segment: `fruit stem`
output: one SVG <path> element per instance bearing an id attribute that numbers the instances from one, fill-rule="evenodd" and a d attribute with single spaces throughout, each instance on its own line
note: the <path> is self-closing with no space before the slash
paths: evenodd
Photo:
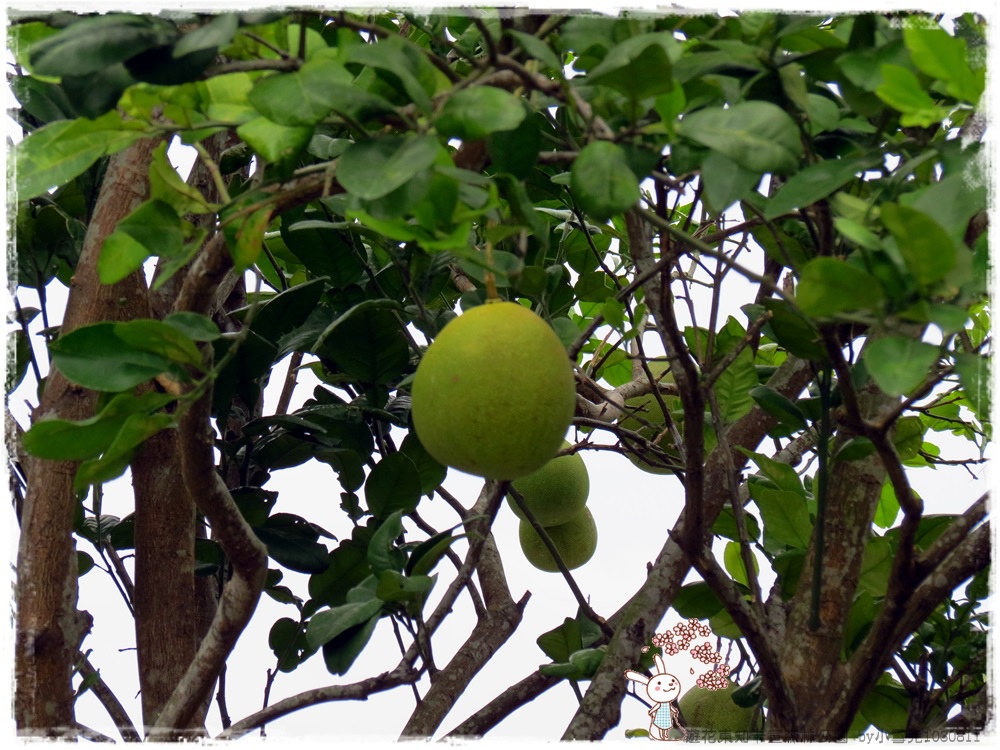
<path id="1" fill-rule="evenodd" d="M 484 281 L 486 289 L 487 302 L 499 301 L 495 276 L 492 270 L 493 262 L 493 245 L 491 240 L 487 239 L 485 246 L 485 252 L 486 270 L 484 276 Z"/>

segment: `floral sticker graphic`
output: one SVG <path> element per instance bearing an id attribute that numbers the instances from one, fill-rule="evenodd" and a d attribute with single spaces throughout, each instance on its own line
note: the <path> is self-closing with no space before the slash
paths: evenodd
<path id="1" fill-rule="evenodd" d="M 630 669 L 623 674 L 635 690 L 631 694 L 646 705 L 651 720 L 648 733 L 640 730 L 629 730 L 627 737 L 647 734 L 651 740 L 674 741 L 688 738 L 689 732 L 685 727 L 691 726 L 691 720 L 695 719 L 699 727 L 710 726 L 712 718 L 699 709 L 694 716 L 685 716 L 679 701 L 683 688 L 680 680 L 667 665 L 667 659 L 686 653 L 709 668 L 697 675 L 692 691 L 694 700 L 688 705 L 707 706 L 701 694 L 716 691 L 729 691 L 734 687 L 728 678 L 732 668 L 723 658 L 721 653 L 707 641 L 692 646 L 696 639 L 710 637 L 711 629 L 692 618 L 685 623 L 678 623 L 671 630 L 653 635 L 652 646 L 662 652 L 653 654 L 653 663 L 649 675 Z M 644 647 L 643 654 L 651 649 Z"/>

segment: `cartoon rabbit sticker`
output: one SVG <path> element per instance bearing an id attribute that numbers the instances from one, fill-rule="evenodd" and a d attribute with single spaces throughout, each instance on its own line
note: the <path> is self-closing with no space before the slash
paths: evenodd
<path id="1" fill-rule="evenodd" d="M 651 719 L 649 738 L 653 740 L 672 741 L 669 735 L 669 729 L 674 726 L 681 734 L 681 740 L 687 735 L 678 720 L 678 712 L 675 702 L 681 691 L 680 681 L 672 674 L 667 673 L 663 659 L 660 655 L 654 655 L 655 671 L 651 677 L 632 670 L 625 670 L 624 674 L 627 680 L 645 685 L 646 693 L 653 704 L 648 713 Z"/>

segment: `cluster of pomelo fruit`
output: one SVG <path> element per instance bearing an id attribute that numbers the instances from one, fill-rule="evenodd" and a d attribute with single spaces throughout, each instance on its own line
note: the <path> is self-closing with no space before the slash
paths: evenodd
<path id="1" fill-rule="evenodd" d="M 576 396 L 573 368 L 564 346 L 550 326 L 529 309 L 515 302 L 492 301 L 470 309 L 448 323 L 425 352 L 413 379 L 411 416 L 416 433 L 429 454 L 444 465 L 491 480 L 510 480 L 547 532 L 568 568 L 577 567 L 590 559 L 596 545 L 596 525 L 585 505 L 590 483 L 582 459 L 577 454 L 557 457 L 575 410 Z M 519 537 L 527 559 L 542 570 L 557 570 L 554 560 L 529 522 L 522 520 Z"/>
<path id="2" fill-rule="evenodd" d="M 556 456 L 535 472 L 512 482 L 512 488 L 521 495 L 525 506 L 545 532 L 568 569 L 578 568 L 590 560 L 596 550 L 597 536 L 596 522 L 586 504 L 589 494 L 589 477 L 585 463 L 578 453 Z M 519 539 L 522 550 L 527 560 L 538 569 L 549 572 L 558 572 L 558 565 L 540 535 L 521 510 L 513 497 L 508 497 L 508 503 L 520 520 Z M 570 443 L 564 442 L 563 447 L 569 447 Z"/>

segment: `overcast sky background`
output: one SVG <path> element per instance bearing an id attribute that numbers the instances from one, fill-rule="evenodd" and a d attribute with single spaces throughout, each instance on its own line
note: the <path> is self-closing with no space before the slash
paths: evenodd
<path id="1" fill-rule="evenodd" d="M 597 614 L 608 617 L 643 583 L 647 563 L 656 557 L 683 504 L 683 488 L 675 478 L 644 474 L 622 456 L 603 451 L 582 452 L 590 474 L 591 490 L 588 505 L 599 527 L 598 549 L 591 561 L 573 574 Z M 532 594 L 519 628 L 501 650 L 474 679 L 440 729 L 439 737 L 547 660 L 534 639 L 576 613 L 577 605 L 561 576 L 536 570 L 523 559 L 517 539 L 517 518 L 503 506 L 493 528 L 514 600 L 529 590 Z M 131 616 L 109 577 L 96 568 L 80 579 L 80 607 L 95 616 L 95 628 L 83 645 L 137 725 L 141 720 Z M 267 726 L 269 740 L 294 739 L 298 742 L 355 736 L 366 741 L 395 741 L 413 708 L 413 692 L 405 686 L 360 702 L 326 703 L 298 712 Z M 263 595 L 254 618 L 229 661 L 227 684 L 228 711 L 235 722 L 261 708 L 267 668 L 273 668 L 274 658 L 266 643 L 269 629 L 277 618 L 298 616 L 293 606 L 279 604 Z M 301 514 L 341 538 L 349 537 L 351 524 L 339 507 L 341 487 L 332 468 L 316 462 L 275 473 L 265 489 L 280 491 L 278 511 Z M 395 668 L 401 656 L 389 621 L 383 617 L 365 650 L 345 676 L 330 676 L 319 653 L 290 674 L 280 674 L 271 689 L 270 704 L 316 686 L 351 683 Z M 573 713 L 576 699 L 567 683 L 561 683 L 518 711 L 488 735 L 486 739 L 557 740 Z M 911 481 L 924 499 L 929 513 L 959 513 L 984 492 L 990 482 L 984 465 L 972 476 L 960 467 L 911 470 Z M 436 662 L 441 667 L 464 641 L 476 620 L 466 597 L 461 597 L 433 640 Z M 89 692 L 77 703 L 79 721 L 117 739 L 118 734 L 103 708 Z M 105 487 L 104 512 L 123 517 L 132 511 L 128 476 Z M 451 470 L 444 486 L 468 507 L 483 486 L 480 479 Z M 132 12 L 151 12 L 161 7 L 224 10 L 274 6 L 261 2 L 216 3 L 130 4 Z M 627 697 L 621 723 L 606 739 L 624 741 L 624 729 L 649 727 L 646 707 Z M 753 298 L 749 288 L 731 273 L 720 324 L 728 313 L 747 324 L 738 306 Z M 419 511 L 430 524 L 443 530 L 459 520 L 441 499 L 422 500 Z M 29 426 L 27 400 L 33 404 L 36 385 L 30 373 L 9 403 L 22 427 Z M 694 683 L 697 661 L 676 657 L 667 664 L 686 689 Z M 438 566 L 439 580 L 425 611 L 431 612 L 455 571 L 446 559 Z M 265 414 L 273 412 L 287 363 L 281 363 L 273 370 L 272 385 L 266 392 Z M 944 458 L 967 457 L 969 444 L 959 440 L 949 444 L 936 432 L 928 437 L 942 446 Z M 316 381 L 308 371 L 301 372 L 291 411 L 309 397 Z M 59 319 L 66 288 L 54 281 L 48 290 L 52 323 Z M 308 576 L 285 570 L 284 584 L 306 599 Z M 12 510 L 7 510 L 9 555 L 13 585 L 17 534 Z M 222 730 L 214 703 L 207 724 L 212 735 Z M 109 3 L 73 3 L 74 9 L 111 9 Z M 572 3 L 546 2 L 544 9 L 574 10 Z M 756 267 L 763 255 L 758 249 L 741 260 Z M 65 8 L 67 4 L 31 3 L 33 10 Z M 410 538 L 424 538 L 411 521 L 403 522 Z M 28 291 L 20 294 L 23 306 L 39 306 Z M 743 3 L 737 7 L 774 8 L 781 3 Z M 660 632 L 680 619 L 671 611 Z M 709 4 L 691 3 L 684 7 L 714 9 Z M 98 557 L 85 541 L 78 548 Z M 427 678 L 418 683 L 421 694 L 427 690 Z M 461 557 L 466 547 L 460 543 L 454 547 Z M 702 323 L 707 319 L 707 308 L 701 304 Z M 981 2 L 967 7 L 987 11 Z M 651 2 L 629 4 L 651 9 Z M 10 706 L 8 692 L 0 696 Z M 892 7 L 915 7 L 910 2 Z M 36 346 L 42 364 L 45 354 Z"/>

